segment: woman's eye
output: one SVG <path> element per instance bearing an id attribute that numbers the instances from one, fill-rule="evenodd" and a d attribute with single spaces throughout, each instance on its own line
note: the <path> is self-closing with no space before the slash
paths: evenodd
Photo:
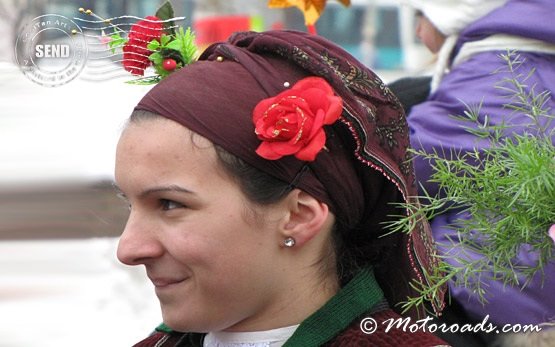
<path id="1" fill-rule="evenodd" d="M 172 210 L 178 208 L 182 208 L 185 206 L 175 201 L 174 201 L 166 199 L 161 199 L 160 202 L 163 210 Z"/>

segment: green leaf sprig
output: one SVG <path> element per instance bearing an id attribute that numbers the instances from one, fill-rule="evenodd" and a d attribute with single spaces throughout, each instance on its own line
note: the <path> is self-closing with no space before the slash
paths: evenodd
<path id="1" fill-rule="evenodd" d="M 458 238 L 452 241 L 460 245 L 457 249 L 480 255 L 479 259 L 449 253 L 437 256 L 438 266 L 430 273 L 426 274 L 426 281 L 411 284 L 420 294 L 407 300 L 402 307 L 406 310 L 438 296 L 444 285 L 451 281 L 456 285 L 470 288 L 482 302 L 487 302 L 488 288 L 483 285 L 486 278 L 500 281 L 505 285 L 526 287 L 534 276 L 539 273 L 543 275 L 544 266 L 555 257 L 555 247 L 546 230 L 555 222 L 555 155 L 554 134 L 551 124 L 555 118 L 546 104 L 551 96 L 547 91 L 536 93 L 534 86 L 526 85 L 531 74 L 524 75 L 519 72 L 521 57 L 513 50 L 499 56 L 505 61 L 510 77 L 504 79 L 495 87 L 507 93 L 509 101 L 505 106 L 508 114 L 518 112 L 525 114 L 530 120 L 523 132 L 515 133 L 508 121 L 496 126 L 490 125 L 487 116 L 480 115 L 480 105 L 467 108 L 463 115 L 454 117 L 463 122 L 471 122 L 475 127 L 464 127 L 467 131 L 475 135 L 478 141 L 487 141 L 490 146 L 465 153 L 453 151 L 446 153 L 440 150 L 430 153 L 420 150 L 413 150 L 413 154 L 428 160 L 434 171 L 430 180 L 439 186 L 439 193 L 433 196 L 427 192 L 417 199 L 421 202 L 401 204 L 408 214 L 387 225 L 391 232 L 411 231 L 420 219 L 431 219 L 448 211 L 468 212 L 473 218 L 469 220 L 458 220 L 450 226 L 457 229 Z M 526 247 L 538 255 L 538 261 L 532 266 L 518 263 L 517 256 Z M 444 260 L 454 256 L 459 265 L 453 266 Z"/>
<path id="2" fill-rule="evenodd" d="M 147 46 L 148 49 L 153 52 L 148 58 L 152 62 L 156 72 L 162 79 L 171 73 L 162 66 L 165 59 L 174 59 L 176 62 L 176 69 L 180 68 L 193 62 L 197 52 L 197 48 L 194 42 L 195 40 L 195 36 L 189 28 L 185 31 L 181 27 L 174 35 L 169 35 L 163 34 L 159 41 L 155 39 L 150 42 Z"/>

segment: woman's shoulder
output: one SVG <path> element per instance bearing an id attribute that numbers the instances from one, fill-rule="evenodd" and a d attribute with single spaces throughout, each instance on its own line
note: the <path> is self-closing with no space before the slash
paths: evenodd
<path id="1" fill-rule="evenodd" d="M 367 346 L 384 347 L 404 346 L 411 347 L 431 347 L 450 346 L 445 342 L 435 335 L 426 332 L 421 329 L 416 329 L 417 323 L 406 317 L 402 317 L 390 309 L 386 309 L 367 316 L 361 317 L 353 322 L 350 326 L 339 335 L 325 345 L 327 347 Z"/>

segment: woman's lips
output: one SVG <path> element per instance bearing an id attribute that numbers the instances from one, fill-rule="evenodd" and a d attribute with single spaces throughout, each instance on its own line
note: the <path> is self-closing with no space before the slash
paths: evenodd
<path id="1" fill-rule="evenodd" d="M 176 279 L 168 278 L 151 278 L 151 282 L 153 283 L 156 288 L 167 288 L 180 283 L 186 280 L 188 278 L 180 278 Z"/>

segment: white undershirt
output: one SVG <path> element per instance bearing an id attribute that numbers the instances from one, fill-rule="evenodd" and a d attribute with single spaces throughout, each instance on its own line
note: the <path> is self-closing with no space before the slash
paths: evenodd
<path id="1" fill-rule="evenodd" d="M 266 331 L 248 332 L 211 332 L 206 335 L 203 343 L 203 347 L 281 347 L 293 334 L 299 325 L 290 326 Z"/>

